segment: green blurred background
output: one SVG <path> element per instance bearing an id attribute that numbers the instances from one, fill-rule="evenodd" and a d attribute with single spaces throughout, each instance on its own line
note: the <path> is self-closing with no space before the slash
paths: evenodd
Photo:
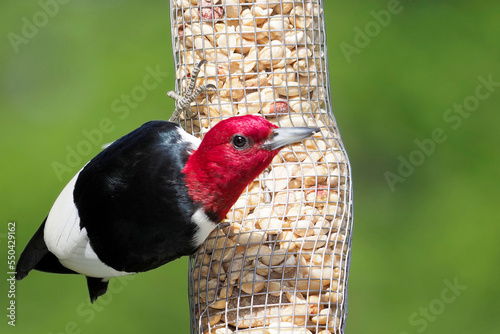
<path id="1" fill-rule="evenodd" d="M 500 3 L 496 1 L 401 1 L 397 7 L 394 0 L 354 2 L 326 0 L 328 52 L 334 112 L 353 167 L 355 201 L 354 238 L 349 289 L 349 311 L 346 334 L 384 333 L 403 334 L 424 333 L 499 333 L 500 319 L 497 314 L 500 304 L 499 187 L 500 53 Z M 156 270 L 113 283 L 113 291 L 90 307 L 84 277 L 33 273 L 16 287 L 16 328 L 7 325 L 6 245 L 7 223 L 15 220 L 18 255 L 41 222 L 63 186 L 84 163 L 100 150 L 99 144 L 109 142 L 151 119 L 168 119 L 174 104 L 164 94 L 174 86 L 168 0 L 107 0 L 69 1 L 59 5 L 58 13 L 20 44 L 10 42 L 13 33 L 21 36 L 25 18 L 30 21 L 42 10 L 37 1 L 9 1 L 0 3 L 1 59 L 0 165 L 1 277 L 1 333 L 188 333 L 189 325 L 185 258 Z M 118 109 L 122 94 L 130 94 L 151 70 L 160 70 L 157 87 L 126 108 Z M 79 149 L 86 153 L 67 170 L 56 174 L 53 162 L 64 164 L 70 149 Z M 103 119 L 108 119 L 107 132 L 89 148 L 81 143 L 87 141 L 84 132 L 99 128 Z M 444 134 L 434 148 L 428 142 L 437 128 Z M 461 115 L 453 111 L 454 106 L 466 103 L 469 110 Z M 401 161 L 412 159 L 415 170 L 402 170 Z M 428 155 L 421 152 L 415 141 L 427 143 Z M 402 172 L 390 187 L 386 172 L 397 175 Z M 482 86 L 480 77 L 493 82 L 489 91 Z M 379 11 L 393 9 L 390 20 Z"/>

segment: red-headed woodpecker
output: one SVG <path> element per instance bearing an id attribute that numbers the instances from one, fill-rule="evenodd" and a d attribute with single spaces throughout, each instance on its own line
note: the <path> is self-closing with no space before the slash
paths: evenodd
<path id="1" fill-rule="evenodd" d="M 27 245 L 18 262 L 16 278 L 21 280 L 33 269 L 55 273 L 78 273 L 86 276 L 91 302 L 106 292 L 109 278 L 117 276 L 147 271 L 158 267 L 182 256 L 193 254 L 216 226 L 221 221 L 244 190 L 269 164 L 282 147 L 307 138 L 320 129 L 314 128 L 279 128 L 260 116 L 247 115 L 229 118 L 220 122 L 207 132 L 202 141 L 184 131 L 178 124 L 164 121 L 151 121 L 114 142 L 84 166 L 66 186 L 56 200 L 47 217 Z"/>

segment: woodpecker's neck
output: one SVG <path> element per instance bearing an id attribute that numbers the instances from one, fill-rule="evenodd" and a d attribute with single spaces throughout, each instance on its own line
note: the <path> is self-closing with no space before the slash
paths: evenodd
<path id="1" fill-rule="evenodd" d="M 243 164 L 223 155 L 205 154 L 201 151 L 197 149 L 189 158 L 183 170 L 188 193 L 195 203 L 200 203 L 208 216 L 215 221 L 219 222 L 223 220 L 228 212 L 237 200 L 248 184 L 256 178 L 272 160 L 272 154 L 265 152 L 259 156 L 258 154 L 254 156 L 251 162 Z"/>
<path id="2" fill-rule="evenodd" d="M 188 193 L 195 203 L 200 203 L 208 217 L 217 222 L 222 221 L 228 212 L 237 200 L 240 195 L 244 190 L 248 183 L 241 179 L 237 180 L 229 175 L 227 175 L 227 170 L 217 165 L 206 166 L 197 164 L 195 159 L 190 159 L 184 170 L 186 184 L 188 188 Z"/>

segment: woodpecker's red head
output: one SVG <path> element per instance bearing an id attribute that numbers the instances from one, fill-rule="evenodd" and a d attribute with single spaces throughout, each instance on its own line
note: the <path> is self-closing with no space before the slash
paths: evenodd
<path id="1" fill-rule="evenodd" d="M 279 151 L 283 147 L 306 138 L 320 130 L 316 128 L 279 128 L 260 116 L 247 115 L 245 116 L 232 117 L 216 124 L 204 137 L 199 147 L 189 158 L 183 171 L 190 196 L 196 203 L 201 203 L 206 213 L 221 221 L 247 186 L 251 182 L 270 164 L 273 158 Z"/>

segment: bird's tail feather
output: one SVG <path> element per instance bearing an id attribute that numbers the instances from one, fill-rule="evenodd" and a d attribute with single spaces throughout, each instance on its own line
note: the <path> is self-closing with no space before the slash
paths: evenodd
<path id="1" fill-rule="evenodd" d="M 42 271 L 56 273 L 75 273 L 75 272 L 63 266 L 59 261 L 56 256 L 49 252 L 44 240 L 44 230 L 46 219 L 44 221 L 28 243 L 26 247 L 19 258 L 16 269 L 16 279 L 20 280 L 27 276 L 32 269 L 36 269 Z"/>
<path id="2" fill-rule="evenodd" d="M 104 278 L 100 278 L 88 277 L 87 275 L 86 280 L 87 278 L 87 284 L 91 301 L 93 303 L 97 298 L 105 293 L 106 293 L 108 287 L 109 279 Z"/>

